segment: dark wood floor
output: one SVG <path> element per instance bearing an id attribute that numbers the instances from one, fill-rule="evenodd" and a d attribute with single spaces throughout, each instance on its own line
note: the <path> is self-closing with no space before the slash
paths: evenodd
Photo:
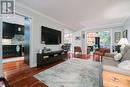
<path id="1" fill-rule="evenodd" d="M 48 69 L 48 68 L 53 66 L 57 64 L 63 62 L 61 61 L 56 63 L 48 66 L 37 68 L 29 68 L 28 65 L 27 65 L 22 61 L 18 61 L 16 62 L 4 63 L 3 66 L 3 74 L 4 76 L 8 81 L 11 87 L 47 87 L 46 85 L 40 82 L 40 81 L 33 77 L 33 75 L 34 75 L 44 70 Z"/>

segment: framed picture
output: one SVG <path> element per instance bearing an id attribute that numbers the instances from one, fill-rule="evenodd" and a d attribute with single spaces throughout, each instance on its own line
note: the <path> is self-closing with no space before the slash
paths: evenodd
<path id="1" fill-rule="evenodd" d="M 114 40 L 115 38 L 115 43 L 118 43 L 121 37 L 121 32 L 115 32 L 114 37 L 115 37 Z"/>
<path id="2" fill-rule="evenodd" d="M 129 31 L 125 30 L 122 32 L 122 34 L 123 38 L 127 38 L 127 32 Z"/>
<path id="3" fill-rule="evenodd" d="M 76 36 L 75 39 L 76 40 L 80 40 L 81 39 L 80 36 Z"/>

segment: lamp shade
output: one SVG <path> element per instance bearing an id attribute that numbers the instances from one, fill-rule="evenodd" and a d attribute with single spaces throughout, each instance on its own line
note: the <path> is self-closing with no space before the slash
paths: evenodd
<path id="1" fill-rule="evenodd" d="M 119 42 L 118 41 L 118 45 L 128 45 L 129 43 L 127 39 L 128 38 L 121 38 Z"/>

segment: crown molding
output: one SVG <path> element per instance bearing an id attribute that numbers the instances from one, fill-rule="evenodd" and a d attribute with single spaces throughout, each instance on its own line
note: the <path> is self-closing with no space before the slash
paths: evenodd
<path id="1" fill-rule="evenodd" d="M 53 21 L 54 22 L 60 25 L 65 26 L 63 27 L 71 30 L 74 31 L 74 28 L 71 27 L 53 18 L 46 15 L 45 14 L 35 10 L 17 1 L 17 2 L 14 3 L 21 7 L 26 9 L 36 14 L 46 18 Z"/>
<path id="2" fill-rule="evenodd" d="M 118 23 L 114 24 L 108 24 L 100 26 L 96 26 L 92 27 L 83 28 L 82 31 L 86 31 L 89 30 L 87 31 L 93 30 L 97 29 L 95 30 L 100 29 L 106 29 L 116 27 L 123 27 L 123 24 L 121 23 Z"/>
<path id="3" fill-rule="evenodd" d="M 126 24 L 129 19 L 130 21 L 130 16 L 126 17 L 126 19 L 124 21 L 123 26 L 125 29 L 125 24 Z"/>

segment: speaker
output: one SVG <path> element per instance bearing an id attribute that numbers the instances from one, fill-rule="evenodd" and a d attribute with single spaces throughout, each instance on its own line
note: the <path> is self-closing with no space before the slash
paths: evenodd
<path id="1" fill-rule="evenodd" d="M 95 45 L 98 47 L 96 48 L 100 48 L 100 37 L 95 37 Z"/>

